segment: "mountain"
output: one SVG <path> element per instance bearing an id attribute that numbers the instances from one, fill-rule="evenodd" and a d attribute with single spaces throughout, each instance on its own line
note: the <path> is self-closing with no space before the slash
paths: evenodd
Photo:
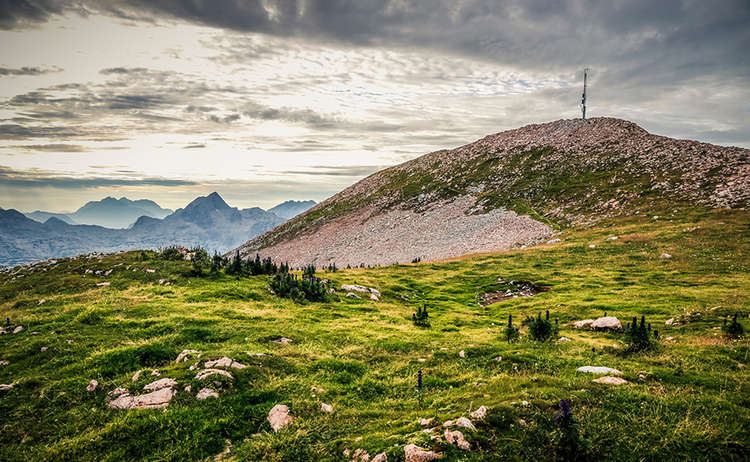
<path id="1" fill-rule="evenodd" d="M 653 135 L 632 122 L 611 118 L 563 120 L 532 125 L 491 135 L 456 149 L 437 151 L 373 174 L 291 220 L 239 247 L 242 255 L 261 254 L 297 266 L 310 263 L 324 265 L 334 261 L 338 266 L 406 262 L 415 258 L 440 259 L 478 252 L 500 250 L 542 242 L 551 236 L 556 228 L 593 223 L 607 218 L 653 210 L 695 206 L 707 208 L 747 208 L 750 200 L 750 150 Z"/>
<path id="2" fill-rule="evenodd" d="M 76 222 L 82 224 L 93 224 L 111 228 L 125 228 L 131 225 L 141 216 L 147 216 L 157 218 L 163 218 L 172 213 L 171 210 L 162 208 L 153 201 L 144 199 L 133 201 L 124 197 L 119 199 L 111 197 L 107 197 L 100 201 L 92 201 L 87 203 L 72 214 L 68 215 Z"/>
<path id="3" fill-rule="evenodd" d="M 258 208 L 239 210 L 226 204 L 216 192 L 206 197 L 199 197 L 185 207 L 161 219 L 143 215 L 128 229 L 113 229 L 95 225 L 72 225 L 53 216 L 43 223 L 33 220 L 14 210 L 0 210 L 0 265 L 16 265 L 56 257 L 63 257 L 92 252 L 115 252 L 120 250 L 153 249 L 174 245 L 182 245 L 188 247 L 201 246 L 210 251 L 225 252 L 239 245 L 250 236 L 256 236 L 284 222 L 282 218 Z M 111 204 L 111 200 L 105 199 L 102 203 Z"/>
<path id="4" fill-rule="evenodd" d="M 38 211 L 23 214 L 27 217 L 40 223 L 44 223 L 49 219 L 53 217 L 69 224 L 77 224 L 68 214 Z"/>
<path id="5" fill-rule="evenodd" d="M 268 211 L 277 215 L 278 216 L 287 220 L 292 218 L 302 213 L 315 206 L 316 202 L 311 200 L 303 201 L 288 200 L 288 201 L 281 203 L 270 209 Z"/>

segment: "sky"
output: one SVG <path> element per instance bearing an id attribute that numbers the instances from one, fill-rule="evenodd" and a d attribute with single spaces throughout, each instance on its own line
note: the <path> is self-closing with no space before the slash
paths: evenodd
<path id="1" fill-rule="evenodd" d="M 181 208 L 195 197 L 217 191 L 233 206 L 268 208 L 288 199 L 321 201 L 371 173 L 433 151 L 460 146 L 490 134 L 528 124 L 579 117 L 583 67 L 590 67 L 587 115 L 626 118 L 657 134 L 750 148 L 750 3 L 746 0 L 589 1 L 585 0 L 77 0 L 0 0 L 0 208 L 70 212 L 88 201 L 107 197 L 149 198 L 168 208 Z"/>

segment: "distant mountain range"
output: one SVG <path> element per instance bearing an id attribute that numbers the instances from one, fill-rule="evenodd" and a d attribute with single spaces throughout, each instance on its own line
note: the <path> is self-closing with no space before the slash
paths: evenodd
<path id="1" fill-rule="evenodd" d="M 88 224 L 117 229 L 130 227 L 136 220 L 142 216 L 157 218 L 163 218 L 171 214 L 173 210 L 162 208 L 153 201 L 145 199 L 132 201 L 124 197 L 119 199 L 107 197 L 101 201 L 90 201 L 73 213 L 68 214 L 37 211 L 24 214 L 29 218 L 42 223 L 53 217 L 61 220 L 69 224 Z"/>
<path id="2" fill-rule="evenodd" d="M 210 251 L 226 252 L 250 238 L 257 236 L 284 222 L 285 218 L 260 208 L 238 209 L 227 204 L 217 192 L 206 196 L 197 198 L 185 207 L 161 218 L 144 215 L 137 217 L 129 228 L 114 229 L 97 225 L 81 224 L 70 224 L 74 217 L 92 217 L 113 218 L 111 211 L 119 209 L 128 214 L 136 206 L 154 214 L 165 211 L 152 201 L 136 201 L 109 198 L 96 202 L 90 202 L 73 214 L 49 214 L 43 224 L 15 210 L 0 209 L 0 266 L 9 266 L 58 257 L 63 257 L 92 252 L 115 252 L 120 250 L 153 249 L 176 245 L 182 245 L 188 247 L 201 246 Z M 39 220 L 45 212 L 34 212 Z M 315 205 L 311 200 L 304 203 Z"/>
<path id="3" fill-rule="evenodd" d="M 280 217 L 288 220 L 315 206 L 316 202 L 311 200 L 305 201 L 299 201 L 289 200 L 278 205 L 268 210 L 270 212 L 275 214 Z"/>

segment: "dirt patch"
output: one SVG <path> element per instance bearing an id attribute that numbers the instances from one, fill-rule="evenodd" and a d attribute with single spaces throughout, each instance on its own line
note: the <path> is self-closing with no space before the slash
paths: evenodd
<path id="1" fill-rule="evenodd" d="M 529 281 L 505 281 L 499 278 L 498 283 L 484 290 L 491 290 L 479 296 L 479 301 L 482 306 L 485 306 L 515 298 L 524 297 L 532 297 L 540 293 L 546 292 L 550 291 L 550 287 L 539 285 Z"/>

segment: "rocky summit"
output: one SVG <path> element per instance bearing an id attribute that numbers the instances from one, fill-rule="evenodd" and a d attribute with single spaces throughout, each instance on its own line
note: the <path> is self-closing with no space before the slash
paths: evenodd
<path id="1" fill-rule="evenodd" d="M 259 254 L 299 266 L 309 264 L 346 266 L 379 265 L 416 260 L 432 260 L 526 246 L 548 240 L 558 225 L 588 225 L 612 217 L 637 214 L 647 205 L 656 203 L 670 207 L 747 208 L 750 198 L 750 149 L 719 146 L 687 140 L 678 140 L 652 134 L 632 122 L 613 118 L 596 118 L 587 120 L 573 119 L 532 125 L 491 135 L 459 148 L 434 152 L 373 174 L 282 225 L 240 246 L 242 256 Z"/>

